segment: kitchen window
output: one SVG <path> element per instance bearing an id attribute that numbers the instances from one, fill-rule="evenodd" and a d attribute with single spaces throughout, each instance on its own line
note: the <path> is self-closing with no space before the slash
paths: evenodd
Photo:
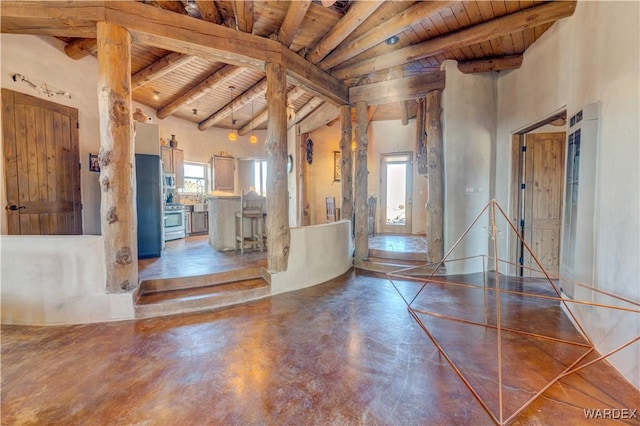
<path id="1" fill-rule="evenodd" d="M 254 163 L 254 178 L 255 190 L 259 195 L 266 196 L 267 163 L 265 160 L 256 160 Z"/>
<path id="2" fill-rule="evenodd" d="M 186 194 L 204 194 L 208 193 L 209 184 L 208 179 L 208 165 L 205 163 L 200 163 L 184 162 L 184 186 L 181 193 Z"/>

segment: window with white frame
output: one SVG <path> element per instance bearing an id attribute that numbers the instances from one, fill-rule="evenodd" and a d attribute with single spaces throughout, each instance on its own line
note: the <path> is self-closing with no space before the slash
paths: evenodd
<path id="1" fill-rule="evenodd" d="M 266 196 L 267 163 L 265 160 L 254 160 L 254 176 L 255 190 L 259 195 Z"/>
<path id="2" fill-rule="evenodd" d="M 184 162 L 184 187 L 181 193 L 192 194 L 204 194 L 208 193 L 209 184 L 208 179 L 209 174 L 208 171 L 208 165 L 205 163 Z"/>

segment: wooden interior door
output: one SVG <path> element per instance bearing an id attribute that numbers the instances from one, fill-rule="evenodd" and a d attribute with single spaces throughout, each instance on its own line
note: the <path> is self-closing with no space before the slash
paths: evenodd
<path id="1" fill-rule="evenodd" d="M 13 235 L 39 235 L 82 234 L 81 198 L 79 164 L 78 110 L 41 99 L 2 88 L 4 162 L 7 202 L 6 209 L 8 225 L 8 234 Z"/>
<path id="2" fill-rule="evenodd" d="M 565 136 L 564 132 L 528 134 L 526 138 L 525 164 L 524 213 L 524 220 L 523 233 L 524 239 L 534 255 L 549 274 L 558 276 L 559 271 L 560 248 L 561 234 L 561 218 L 563 198 L 564 174 L 564 158 Z M 540 269 L 527 250 L 522 250 L 523 266 L 535 269 Z M 539 275 L 524 268 L 523 276 Z"/>
<path id="3" fill-rule="evenodd" d="M 412 170 L 412 153 L 401 153 L 383 154 L 381 157 L 380 177 L 381 181 L 381 204 L 379 213 L 380 221 L 380 231 L 383 233 L 396 234 L 411 234 L 412 228 L 412 181 L 413 177 Z"/>

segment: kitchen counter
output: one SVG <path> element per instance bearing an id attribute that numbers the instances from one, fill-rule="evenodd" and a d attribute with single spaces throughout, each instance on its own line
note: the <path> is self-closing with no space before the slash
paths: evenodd
<path id="1" fill-rule="evenodd" d="M 209 242 L 212 247 L 219 251 L 225 251 L 236 250 L 235 225 L 235 214 L 240 211 L 240 196 L 209 196 L 207 200 L 209 215 L 208 214 L 209 228 Z"/>

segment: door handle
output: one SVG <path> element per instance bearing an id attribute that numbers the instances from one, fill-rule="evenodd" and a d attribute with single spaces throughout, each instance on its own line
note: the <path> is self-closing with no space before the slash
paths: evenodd
<path id="1" fill-rule="evenodd" d="M 21 209 L 26 209 L 27 207 L 25 206 L 9 205 L 5 207 L 6 210 L 17 211 Z"/>

